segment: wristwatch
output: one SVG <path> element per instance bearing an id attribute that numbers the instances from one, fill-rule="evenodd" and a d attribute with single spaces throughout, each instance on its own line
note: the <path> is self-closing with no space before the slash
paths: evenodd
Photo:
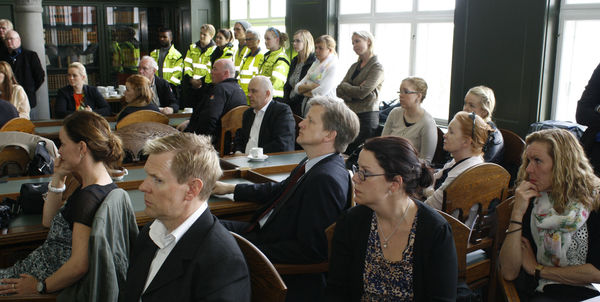
<path id="1" fill-rule="evenodd" d="M 540 278 L 540 274 L 544 267 L 543 265 L 539 264 L 535 266 L 535 280 L 539 280 Z"/>
<path id="2" fill-rule="evenodd" d="M 46 284 L 45 280 L 41 280 L 43 281 L 38 281 L 36 288 L 38 292 L 38 293 L 42 294 L 46 294 L 47 292 Z"/>

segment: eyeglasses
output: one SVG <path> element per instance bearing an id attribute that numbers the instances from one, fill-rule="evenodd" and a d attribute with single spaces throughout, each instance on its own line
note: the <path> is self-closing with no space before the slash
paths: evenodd
<path id="1" fill-rule="evenodd" d="M 365 181 L 366 179 L 366 178 L 374 176 L 380 176 L 385 175 L 385 173 L 379 174 L 371 174 L 359 169 L 357 165 L 352 165 L 352 170 L 355 175 L 357 175 L 360 181 Z"/>
<path id="2" fill-rule="evenodd" d="M 257 40 L 257 38 L 245 38 L 245 41 L 252 41 Z"/>
<path id="3" fill-rule="evenodd" d="M 397 93 L 401 95 L 414 94 L 420 93 L 417 91 L 413 91 L 405 89 L 402 90 L 402 89 L 397 92 Z"/>
<path id="4" fill-rule="evenodd" d="M 469 115 L 473 122 L 472 129 L 471 137 L 474 141 L 475 140 L 474 136 L 474 132 L 476 124 L 475 121 L 476 123 L 476 114 L 473 112 Z"/>
<path id="5" fill-rule="evenodd" d="M 298 39 L 294 39 L 293 42 L 294 43 L 302 43 L 302 40 Z"/>

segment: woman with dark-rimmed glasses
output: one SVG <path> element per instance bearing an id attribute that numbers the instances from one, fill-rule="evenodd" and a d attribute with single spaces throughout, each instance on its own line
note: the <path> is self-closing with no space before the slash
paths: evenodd
<path id="1" fill-rule="evenodd" d="M 479 116 L 474 113 L 470 113 L 463 111 L 456 113 L 456 114 L 448 126 L 448 130 L 444 137 L 443 149 L 451 154 L 453 159 L 447 163 L 443 168 L 434 174 L 434 183 L 433 188 L 424 195 L 429 196 L 424 203 L 441 211 L 443 200 L 443 191 L 454 179 L 464 171 L 473 166 L 484 162 L 483 157 L 483 147 L 487 141 L 489 133 L 493 131 L 487 123 Z"/>
<path id="2" fill-rule="evenodd" d="M 332 250 L 325 301 L 456 301 L 457 261 L 451 228 L 445 219 L 434 210 L 412 198 L 432 183 L 432 175 L 424 161 L 420 159 L 414 147 L 405 138 L 390 136 L 367 139 L 360 154 L 353 178 L 356 205 L 338 219 L 332 241 Z"/>

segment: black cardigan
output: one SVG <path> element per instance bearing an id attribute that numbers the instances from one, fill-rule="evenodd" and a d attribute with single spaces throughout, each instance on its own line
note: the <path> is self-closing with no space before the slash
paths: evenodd
<path id="1" fill-rule="evenodd" d="M 433 209 L 418 201 L 414 201 L 418 206 L 416 231 L 413 256 L 413 301 L 455 301 L 458 270 L 457 257 L 451 228 L 447 221 Z M 338 219 L 332 242 L 332 251 L 327 286 L 325 293 L 325 301 L 360 301 L 364 291 L 363 273 L 369 233 L 373 211 L 368 207 L 360 205 L 350 209 Z"/>
<path id="2" fill-rule="evenodd" d="M 77 109 L 75 107 L 74 90 L 71 84 L 57 90 L 56 101 L 54 105 L 54 111 L 57 118 L 61 119 L 72 113 Z M 92 86 L 84 85 L 82 90 L 84 95 L 84 101 L 86 106 L 90 106 L 94 112 L 104 116 L 107 116 L 111 114 L 111 110 L 109 105 L 105 99 L 102 96 L 96 87 Z"/>
<path id="3" fill-rule="evenodd" d="M 288 73 L 286 82 L 284 86 L 284 95 L 283 102 L 288 104 L 292 110 L 293 113 L 301 116 L 301 107 L 304 96 L 302 95 L 297 95 L 291 99 L 290 96 L 291 92 L 294 88 L 290 83 L 290 78 L 294 71 L 298 62 L 298 56 L 296 56 L 291 62 L 290 68 Z M 304 78 L 307 72 L 312 65 L 316 59 L 315 54 L 311 53 L 302 68 L 300 76 L 300 81 Z"/>

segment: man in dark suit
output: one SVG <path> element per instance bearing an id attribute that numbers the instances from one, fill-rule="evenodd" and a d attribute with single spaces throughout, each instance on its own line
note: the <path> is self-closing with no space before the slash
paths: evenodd
<path id="1" fill-rule="evenodd" d="M 37 105 L 36 90 L 43 84 L 45 77 L 45 73 L 41 65 L 40 60 L 36 52 L 26 49 L 21 46 L 21 40 L 19 34 L 13 30 L 7 30 L 4 41 L 8 52 L 0 58 L 0 59 L 9 63 L 19 84 L 23 87 L 28 97 L 31 109 Z"/>
<path id="2" fill-rule="evenodd" d="M 288 151 L 293 151 L 295 148 L 294 140 L 295 136 L 295 122 L 290 107 L 286 104 L 271 100 L 273 97 L 273 87 L 269 78 L 262 76 L 256 76 L 250 82 L 248 88 L 248 98 L 250 102 L 250 108 L 243 115 L 242 127 L 236 135 L 233 150 L 248 154 L 250 150 L 255 147 L 261 147 L 265 153 Z"/>
<path id="3" fill-rule="evenodd" d="M 6 100 L 0 99 L 0 129 L 7 122 L 12 119 L 15 118 L 19 117 L 17 109 L 10 103 Z"/>
<path id="4" fill-rule="evenodd" d="M 165 80 L 155 75 L 156 71 L 158 70 L 158 66 L 155 60 L 149 56 L 143 56 L 140 60 L 138 67 L 138 73 L 147 78 L 150 82 L 152 90 L 154 94 L 152 102 L 159 107 L 160 111 L 164 114 L 168 114 L 177 113 L 179 109 L 179 105 L 174 93 L 173 92 L 169 83 Z"/>
<path id="5" fill-rule="evenodd" d="M 245 259 L 234 238 L 218 221 L 210 212 L 207 205 L 207 200 L 216 181 L 222 174 L 217 153 L 206 136 L 200 136 L 190 133 L 177 133 L 147 142 L 143 152 L 149 155 L 144 168 L 148 176 L 138 188 L 144 192 L 145 214 L 156 219 L 142 229 L 133 247 L 125 290 L 125 301 L 250 301 L 250 281 Z"/>
<path id="6" fill-rule="evenodd" d="M 216 61 L 211 70 L 212 81 L 213 85 L 203 101 L 198 102 L 190 119 L 180 124 L 177 129 L 198 134 L 209 135 L 213 137 L 213 143 L 217 141 L 220 137 L 221 127 L 221 118 L 229 111 L 237 106 L 246 105 L 246 96 L 242 89 L 234 77 L 235 73 L 235 67 L 233 63 L 230 59 L 221 59 Z"/>
<path id="7" fill-rule="evenodd" d="M 297 140 L 308 156 L 292 172 L 289 177 L 280 183 L 240 184 L 236 185 L 218 182 L 212 193 L 219 194 L 233 193 L 236 201 L 254 201 L 262 204 L 249 223 L 243 222 L 221 221 L 227 228 L 242 235 L 255 244 L 273 263 L 317 263 L 326 260 L 328 255 L 325 229 L 334 222 L 342 211 L 349 206 L 352 194 L 350 176 L 344 165 L 344 161 L 341 154 L 358 134 L 359 122 L 357 117 L 342 101 L 327 97 L 315 97 L 310 102 L 311 106 L 306 119 L 300 123 L 299 135 Z M 317 301 L 325 282 L 321 274 L 305 276 L 284 276 L 284 280 L 288 286 L 288 301 Z"/>

